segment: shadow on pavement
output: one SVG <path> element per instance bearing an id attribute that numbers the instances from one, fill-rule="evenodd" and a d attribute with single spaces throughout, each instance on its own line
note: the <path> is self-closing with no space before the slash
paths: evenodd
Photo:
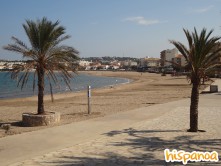
<path id="1" fill-rule="evenodd" d="M 170 149 L 171 152 L 174 149 L 179 150 L 183 150 L 187 152 L 198 151 L 203 151 L 201 152 L 210 151 L 217 151 L 220 155 L 221 149 L 221 139 L 216 139 L 200 140 L 194 139 L 195 135 L 176 136 L 172 139 L 164 139 L 163 137 L 164 133 L 174 133 L 185 132 L 180 130 L 136 130 L 132 128 L 124 129 L 125 130 L 112 131 L 102 134 L 108 137 L 114 137 L 122 134 L 127 135 L 126 139 L 115 141 L 109 141 L 105 148 L 108 152 L 109 147 L 116 147 L 111 152 L 103 153 L 97 152 L 95 149 L 89 157 L 87 154 L 82 155 L 87 157 L 77 157 L 74 153 L 70 156 L 59 156 L 56 160 L 46 163 L 48 164 L 52 163 L 57 165 L 64 166 L 90 166 L 94 165 L 107 166 L 113 166 L 122 165 L 120 166 L 145 165 L 145 166 L 152 165 L 154 166 L 159 165 L 165 165 L 163 166 L 172 165 L 184 165 L 179 162 L 169 163 L 165 162 L 163 157 L 159 159 L 154 153 L 156 151 L 162 154 L 165 148 Z M 219 162 L 188 162 L 187 166 L 188 165 L 221 165 L 221 159 L 219 154 Z M 119 149 L 126 148 L 128 153 L 130 153 L 129 157 L 118 151 L 118 147 Z M 153 133 L 158 133 L 158 132 L 162 133 L 162 137 L 153 137 L 147 135 Z"/>

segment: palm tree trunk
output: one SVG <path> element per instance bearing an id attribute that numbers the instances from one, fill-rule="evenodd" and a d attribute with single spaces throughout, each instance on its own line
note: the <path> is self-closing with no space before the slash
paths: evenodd
<path id="1" fill-rule="evenodd" d="M 198 130 L 198 111 L 199 95 L 199 83 L 194 83 L 192 86 L 191 98 L 190 113 L 190 127 L 189 131 L 192 132 L 197 132 Z"/>
<path id="2" fill-rule="evenodd" d="M 44 68 L 43 70 L 42 68 L 38 70 L 38 111 L 37 109 L 38 114 L 43 114 L 45 113 L 44 108 Z"/>

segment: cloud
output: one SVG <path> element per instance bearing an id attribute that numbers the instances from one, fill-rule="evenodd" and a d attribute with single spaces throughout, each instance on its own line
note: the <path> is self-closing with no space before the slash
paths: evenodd
<path id="1" fill-rule="evenodd" d="M 190 14 L 191 13 L 204 13 L 209 11 L 215 7 L 212 5 L 210 5 L 210 6 L 202 8 L 195 9 L 191 10 Z"/>
<path id="2" fill-rule="evenodd" d="M 160 21 L 155 19 L 153 20 L 148 20 L 141 16 L 137 16 L 139 17 L 129 17 L 123 20 L 124 21 L 129 21 L 134 22 L 140 25 L 151 25 L 160 23 L 164 22 L 168 22 L 166 21 Z"/>

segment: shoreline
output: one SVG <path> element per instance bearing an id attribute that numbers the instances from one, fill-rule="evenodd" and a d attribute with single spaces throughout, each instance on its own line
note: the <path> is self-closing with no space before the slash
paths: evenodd
<path id="1" fill-rule="evenodd" d="M 86 90 L 78 92 L 73 92 L 61 94 L 54 94 L 55 101 L 53 104 L 50 99 L 50 95 L 45 96 L 45 111 L 56 111 L 61 113 L 61 122 L 58 124 L 49 126 L 33 127 L 21 127 L 20 125 L 21 117 L 23 112 L 36 112 L 37 108 L 37 96 L 23 98 L 0 100 L 1 107 L 0 110 L 0 124 L 7 123 L 11 123 L 12 125 L 10 132 L 6 135 L 3 129 L 0 129 L 0 137 L 4 137 L 10 135 L 33 131 L 55 126 L 67 124 L 75 122 L 117 113 L 120 112 L 127 111 L 143 107 L 147 107 L 155 104 L 159 104 L 190 97 L 190 86 L 184 77 L 172 77 L 169 75 L 163 77 L 158 74 L 152 73 L 125 72 L 96 71 L 87 72 L 78 72 L 83 73 L 92 74 L 98 76 L 103 76 L 127 78 L 134 81 L 126 84 L 119 84 L 117 85 L 93 89 L 91 103 L 92 101 L 92 113 L 89 117 L 87 114 L 87 99 Z"/>
<path id="2" fill-rule="evenodd" d="M 127 84 L 133 82 L 134 80 L 126 78 L 120 77 L 101 76 L 92 74 L 82 71 L 81 71 L 76 75 L 80 74 L 87 75 L 91 76 L 90 75 L 98 77 L 108 77 L 112 78 L 127 79 L 127 82 L 119 83 L 108 85 L 101 85 L 103 86 L 93 88 L 93 85 L 92 88 L 93 90 L 105 88 L 107 88 L 120 85 Z M 37 91 L 35 91 L 35 94 L 31 95 L 32 94 L 25 95 L 24 93 L 24 95 L 11 98 L 12 97 L 7 98 L 9 97 L 4 97 L 0 98 L 0 102 L 2 100 L 24 99 L 28 99 L 27 100 L 34 98 L 38 97 L 37 96 Z M 78 90 L 61 91 L 53 92 L 54 97 L 55 95 L 57 96 L 67 94 L 77 93 L 86 91 L 88 89 L 84 88 L 86 89 Z M 45 92 L 45 95 L 44 95 L 47 99 L 51 96 L 49 92 Z M 21 87 L 17 87 L 18 89 Z M 74 78 L 77 76 L 72 77 Z"/>

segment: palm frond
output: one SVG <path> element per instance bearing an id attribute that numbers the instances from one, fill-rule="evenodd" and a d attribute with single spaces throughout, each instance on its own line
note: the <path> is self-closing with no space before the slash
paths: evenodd
<path id="1" fill-rule="evenodd" d="M 219 39 L 220 41 L 220 37 L 211 37 L 213 30 L 210 30 L 207 34 L 207 31 L 204 27 L 199 34 L 196 29 L 195 27 L 194 30 L 191 34 L 188 30 L 184 29 L 183 29 L 187 39 L 188 43 L 188 49 L 181 43 L 177 41 L 171 40 L 170 41 L 179 51 L 185 58 L 187 62 L 191 67 L 190 69 L 191 73 L 190 78 L 191 76 L 191 82 L 199 81 L 201 78 L 206 77 L 208 71 L 210 71 L 216 67 L 216 66 L 220 66 L 219 61 L 218 61 L 221 56 L 220 51 L 221 53 L 221 48 L 217 48 L 217 43 Z"/>
<path id="2" fill-rule="evenodd" d="M 11 76 L 14 80 L 18 78 L 18 86 L 21 86 L 21 89 L 24 88 L 30 78 L 31 73 L 34 69 L 33 76 L 33 92 L 38 80 L 38 89 L 40 85 L 39 82 L 41 79 L 41 87 L 44 86 L 44 77 L 48 80 L 51 94 L 52 102 L 53 100 L 53 90 L 52 88 L 53 84 L 59 84 L 58 77 L 60 76 L 67 86 L 71 89 L 69 85 L 71 79 L 73 75 L 68 71 L 76 72 L 76 62 L 79 58 L 79 52 L 71 46 L 60 45 L 63 41 L 70 38 L 70 36 L 65 34 L 65 27 L 58 25 L 61 23 L 58 21 L 54 22 L 50 21 L 45 17 L 41 19 L 36 19 L 38 21 L 28 20 L 22 25 L 30 43 L 30 48 L 23 42 L 15 37 L 11 37 L 14 43 L 8 45 L 4 47 L 4 49 L 21 54 L 23 58 L 27 58 L 31 61 L 24 65 L 20 65 L 14 66 Z M 57 72 L 53 72 L 56 70 Z"/>

